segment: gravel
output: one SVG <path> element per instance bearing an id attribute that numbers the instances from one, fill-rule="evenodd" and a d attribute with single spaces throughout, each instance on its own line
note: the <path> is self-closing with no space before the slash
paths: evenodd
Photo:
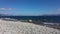
<path id="1" fill-rule="evenodd" d="M 60 30 L 52 28 L 51 28 L 44 26 L 37 25 L 30 23 L 22 22 L 18 22 L 8 21 L 0 20 L 0 34 L 60 34 Z"/>

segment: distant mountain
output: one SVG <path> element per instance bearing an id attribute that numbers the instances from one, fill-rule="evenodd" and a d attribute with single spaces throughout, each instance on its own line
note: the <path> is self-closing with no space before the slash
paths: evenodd
<path id="1" fill-rule="evenodd" d="M 0 14 L 0 16 L 24 16 L 24 15 L 10 15 L 10 14 Z M 46 14 L 46 15 L 38 15 L 38 16 L 60 16 L 60 14 L 55 14 L 55 15 L 48 15 Z M 25 15 L 26 16 L 26 15 Z M 30 15 L 31 16 L 31 15 Z M 34 16 L 34 15 L 33 16 Z"/>
<path id="2" fill-rule="evenodd" d="M 51 15 L 41 15 L 44 16 L 60 16 L 60 14 L 53 14 Z"/>

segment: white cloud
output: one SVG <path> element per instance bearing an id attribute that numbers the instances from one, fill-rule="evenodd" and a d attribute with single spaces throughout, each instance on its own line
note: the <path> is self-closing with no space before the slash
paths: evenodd
<path id="1" fill-rule="evenodd" d="M 15 10 L 15 8 L 0 8 L 0 10 Z"/>
<path id="2" fill-rule="evenodd" d="M 57 11 L 60 11 L 60 9 L 57 9 Z"/>
<path id="3" fill-rule="evenodd" d="M 57 15 L 60 14 L 60 8 L 53 10 L 51 13 L 56 15 L 57 13 Z"/>

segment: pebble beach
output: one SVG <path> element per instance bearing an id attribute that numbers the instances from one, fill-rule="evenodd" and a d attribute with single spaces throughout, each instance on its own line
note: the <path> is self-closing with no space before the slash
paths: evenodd
<path id="1" fill-rule="evenodd" d="M 47 26 L 42 26 L 30 23 L 22 22 L 18 21 L 18 22 L 11 21 L 7 21 L 3 20 L 0 19 L 0 34 L 60 34 L 60 30 L 52 28 L 46 27 Z"/>

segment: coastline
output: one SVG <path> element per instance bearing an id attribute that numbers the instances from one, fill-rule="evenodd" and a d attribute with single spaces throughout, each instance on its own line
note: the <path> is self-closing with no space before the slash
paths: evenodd
<path id="1" fill-rule="evenodd" d="M 34 24 L 30 23 L 26 23 L 18 21 L 18 22 L 11 21 L 7 21 L 3 20 L 0 19 L 0 34 L 4 33 L 5 34 L 50 34 L 48 33 L 52 34 L 50 33 L 55 34 L 55 33 L 58 34 L 60 33 L 60 30 L 52 28 L 47 27 Z"/>

